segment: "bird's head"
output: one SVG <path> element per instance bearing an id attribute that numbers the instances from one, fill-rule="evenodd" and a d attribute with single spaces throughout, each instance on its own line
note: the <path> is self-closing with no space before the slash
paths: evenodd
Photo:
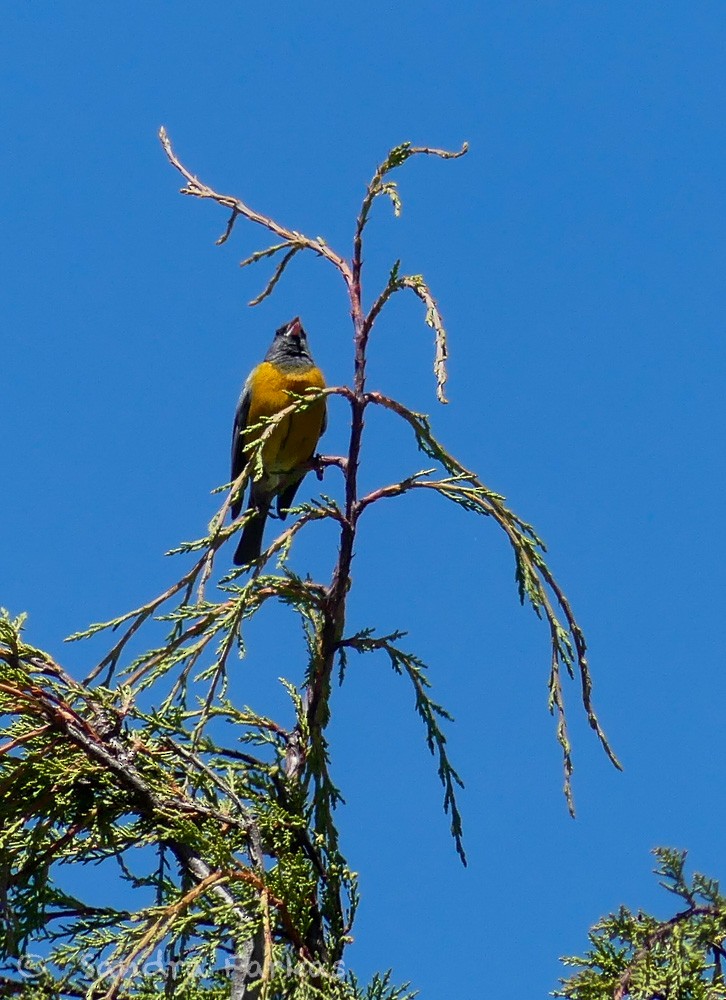
<path id="1" fill-rule="evenodd" d="M 295 357 L 312 359 L 308 348 L 307 335 L 298 316 L 277 329 L 269 354 L 278 357 Z"/>

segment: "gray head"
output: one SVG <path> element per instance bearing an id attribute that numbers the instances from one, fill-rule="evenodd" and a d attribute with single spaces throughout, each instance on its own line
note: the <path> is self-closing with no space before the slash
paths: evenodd
<path id="1" fill-rule="evenodd" d="M 277 330 L 272 343 L 265 357 L 265 361 L 287 368 L 305 368 L 315 365 L 308 346 L 307 336 L 298 316 Z"/>

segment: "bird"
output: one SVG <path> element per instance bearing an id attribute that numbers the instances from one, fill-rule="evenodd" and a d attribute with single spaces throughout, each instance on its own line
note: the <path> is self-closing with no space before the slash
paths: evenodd
<path id="1" fill-rule="evenodd" d="M 243 387 L 234 416 L 231 456 L 231 478 L 233 482 L 239 477 L 250 457 L 252 447 L 262 432 L 262 427 L 250 432 L 251 427 L 289 407 L 297 396 L 311 388 L 324 389 L 326 383 L 310 352 L 306 333 L 298 316 L 276 330 L 272 343 L 263 361 L 252 370 Z M 276 497 L 278 515 L 283 520 L 307 471 L 319 440 L 327 425 L 326 398 L 319 398 L 306 408 L 290 414 L 275 426 L 262 447 L 261 456 L 262 475 L 252 479 L 247 510 L 255 512 L 245 525 L 233 559 L 235 565 L 240 566 L 251 563 L 260 556 L 265 523 L 272 504 Z M 239 515 L 243 500 L 240 492 L 231 505 L 232 519 Z"/>

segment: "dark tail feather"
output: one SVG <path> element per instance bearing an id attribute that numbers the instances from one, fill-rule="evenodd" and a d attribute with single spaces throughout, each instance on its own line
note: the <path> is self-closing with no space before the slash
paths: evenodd
<path id="1" fill-rule="evenodd" d="M 243 529 L 241 538 L 233 558 L 234 564 L 238 566 L 248 564 L 260 556 L 263 536 L 268 508 L 256 508 L 256 514 L 247 523 Z"/>

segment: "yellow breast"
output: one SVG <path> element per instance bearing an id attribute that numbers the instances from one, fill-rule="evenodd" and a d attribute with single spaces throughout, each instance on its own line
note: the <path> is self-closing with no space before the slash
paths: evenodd
<path id="1" fill-rule="evenodd" d="M 312 457 L 322 430 L 325 413 L 325 401 L 321 398 L 304 411 L 292 414 L 286 418 L 275 428 L 263 449 L 263 464 L 267 472 L 287 472 L 307 462 Z M 286 373 L 268 362 L 264 362 L 256 368 L 251 380 L 251 396 L 248 424 L 253 425 L 263 418 L 272 416 L 294 403 L 294 395 L 301 395 L 309 388 L 325 388 L 325 382 L 321 371 L 313 366 L 307 371 Z"/>

